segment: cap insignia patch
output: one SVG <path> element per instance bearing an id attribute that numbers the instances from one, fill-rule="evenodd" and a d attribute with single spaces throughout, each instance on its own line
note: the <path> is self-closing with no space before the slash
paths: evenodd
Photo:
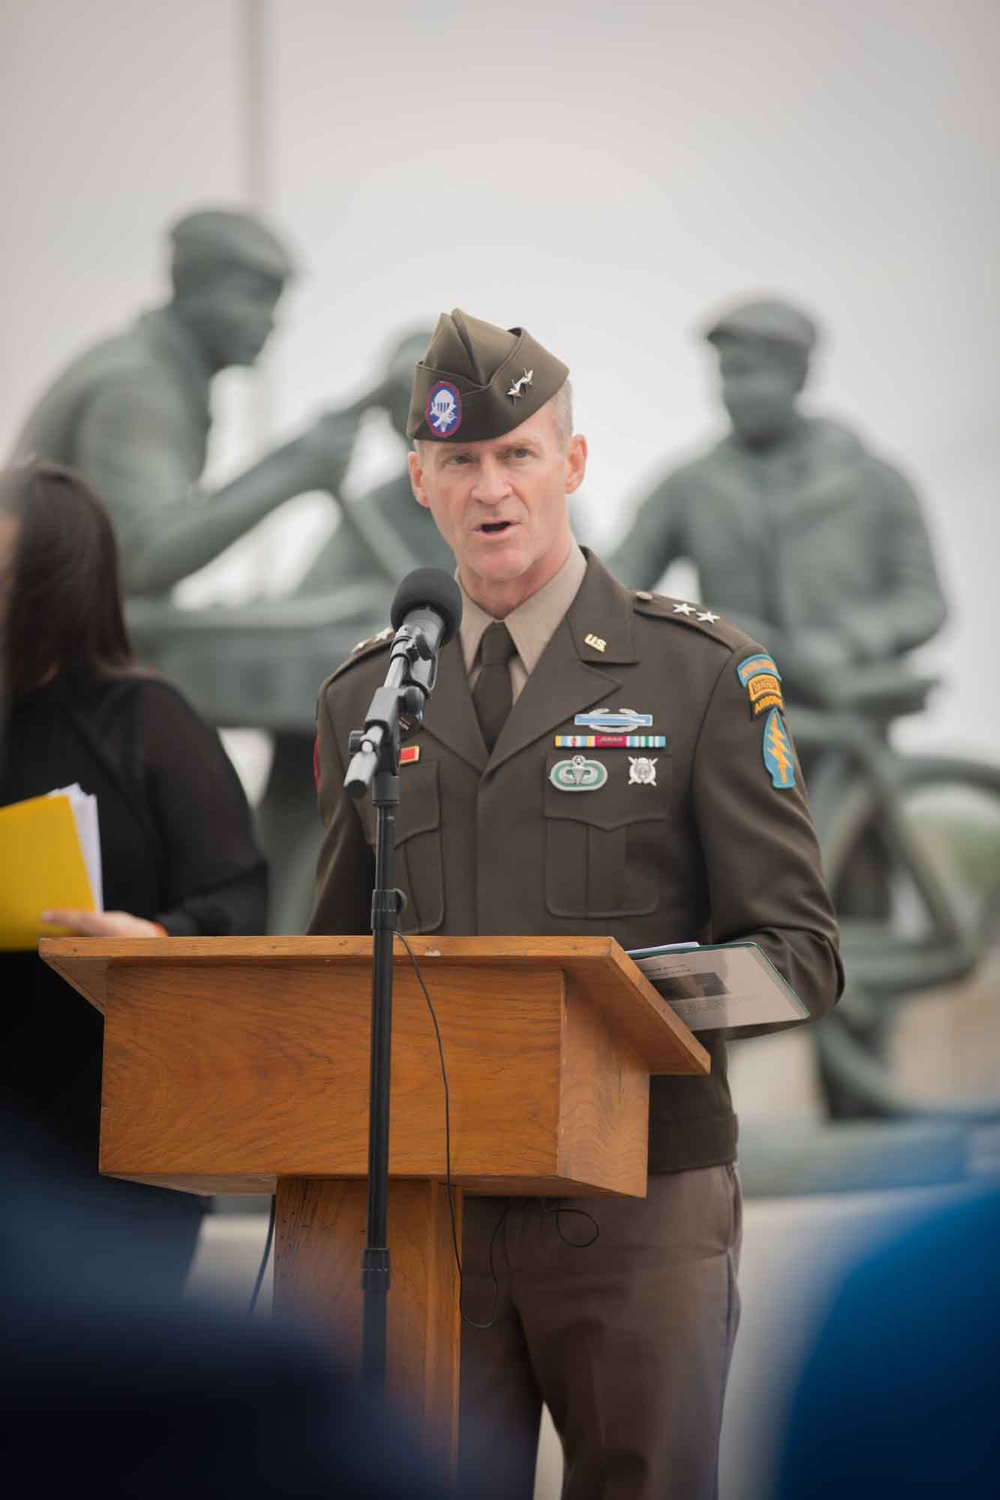
<path id="1" fill-rule="evenodd" d="M 533 370 L 524 369 L 523 375 L 512 383 L 507 393 L 510 398 L 516 401 L 521 398 L 524 392 L 524 388 L 531 386 L 533 379 Z"/>
<path id="2" fill-rule="evenodd" d="M 445 381 L 439 381 L 432 386 L 429 393 L 425 413 L 428 424 L 439 437 L 447 437 L 457 430 L 462 420 L 462 405 L 460 393 L 452 383 Z"/>
<path id="3" fill-rule="evenodd" d="M 597 790 L 606 783 L 608 775 L 606 767 L 600 762 L 578 754 L 569 759 L 560 760 L 553 765 L 549 774 L 549 781 L 559 790 L 569 792 L 581 792 Z"/>

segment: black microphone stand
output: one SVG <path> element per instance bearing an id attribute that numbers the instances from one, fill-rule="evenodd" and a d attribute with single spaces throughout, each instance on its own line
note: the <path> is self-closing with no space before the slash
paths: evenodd
<path id="1" fill-rule="evenodd" d="M 358 799 L 369 785 L 376 814 L 375 879 L 371 904 L 371 926 L 373 934 L 369 1115 L 367 1238 L 362 1260 L 363 1318 L 363 1376 L 377 1395 L 385 1395 L 387 1299 L 391 1281 L 390 1255 L 387 1240 L 389 1109 L 394 934 L 405 897 L 395 886 L 395 830 L 399 791 L 399 720 L 401 712 L 419 717 L 436 678 L 436 658 L 421 631 L 404 626 L 396 635 L 385 683 L 376 692 L 369 707 L 364 731 L 353 731 L 348 742 L 351 756 L 344 787 Z"/>

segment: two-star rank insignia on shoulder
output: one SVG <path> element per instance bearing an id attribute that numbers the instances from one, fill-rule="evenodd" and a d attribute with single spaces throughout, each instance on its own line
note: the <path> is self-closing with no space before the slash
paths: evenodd
<path id="1" fill-rule="evenodd" d="M 355 656 L 373 646 L 382 644 L 389 640 L 395 634 L 392 625 L 385 627 L 378 633 L 355 644 L 351 651 L 351 655 Z"/>
<path id="2" fill-rule="evenodd" d="M 741 633 L 721 615 L 711 607 L 652 593 L 645 590 L 637 590 L 633 592 L 634 606 L 638 613 L 663 619 L 668 619 L 682 625 L 692 627 L 726 644 L 735 646 Z"/>
<path id="3" fill-rule="evenodd" d="M 374 652 L 383 648 L 394 638 L 395 632 L 390 624 L 374 635 L 358 642 L 353 646 L 349 655 L 336 667 L 328 681 L 332 681 Z"/>

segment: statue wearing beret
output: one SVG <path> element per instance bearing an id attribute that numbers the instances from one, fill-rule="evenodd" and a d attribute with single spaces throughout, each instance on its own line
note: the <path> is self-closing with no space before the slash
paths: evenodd
<path id="1" fill-rule="evenodd" d="M 408 726 L 395 828 L 403 930 L 428 934 L 611 935 L 627 949 L 668 942 L 749 940 L 759 943 L 814 1015 L 832 1007 L 842 982 L 834 919 L 790 738 L 783 723 L 777 680 L 766 704 L 757 690 L 766 673 L 760 647 L 716 612 L 622 587 L 571 535 L 567 499 L 584 481 L 588 444 L 574 429 L 567 367 L 522 327 L 502 328 L 457 310 L 443 315 L 414 376 L 408 425 L 412 490 L 454 554 L 464 608 L 459 632 L 440 652 L 437 682 L 421 720 Z M 552 1414 L 566 1454 L 564 1500 L 706 1500 L 716 1495 L 722 1400 L 739 1307 L 740 1190 L 734 1167 L 737 1135 L 720 1033 L 704 1033 L 712 1070 L 704 1077 L 651 1079 L 647 1197 L 550 1199 L 466 1196 L 463 1205 L 463 1308 L 459 1492 L 532 1500 L 542 1401 Z M 318 794 L 324 829 L 312 933 L 359 934 L 370 932 L 375 830 L 373 807 L 344 791 L 349 739 L 386 674 L 392 629 L 361 644 L 319 689 Z"/>
<path id="2" fill-rule="evenodd" d="M 115 525 L 121 551 L 125 593 L 130 596 L 161 594 L 208 563 L 285 500 L 314 489 L 336 489 L 348 468 L 357 420 L 329 415 L 209 496 L 200 487 L 211 427 L 210 388 L 213 377 L 226 367 L 254 365 L 272 331 L 276 306 L 294 267 L 287 251 L 270 229 L 252 214 L 209 208 L 185 216 L 171 227 L 173 296 L 167 305 L 144 314 L 129 328 L 78 356 L 57 378 L 30 413 L 14 448 L 15 459 L 35 455 L 76 468 L 106 503 Z"/>
<path id="3" fill-rule="evenodd" d="M 945 606 L 920 505 L 907 479 L 837 421 L 805 415 L 798 407 L 818 329 L 810 317 L 782 301 L 756 300 L 740 303 L 711 324 L 704 335 L 718 353 L 722 398 L 732 431 L 704 455 L 666 475 L 641 506 L 632 527 L 611 559 L 612 572 L 626 582 L 649 589 L 676 558 L 689 559 L 698 569 L 701 595 L 779 655 L 790 702 L 814 680 L 859 663 L 889 661 L 926 642 L 943 625 Z"/>

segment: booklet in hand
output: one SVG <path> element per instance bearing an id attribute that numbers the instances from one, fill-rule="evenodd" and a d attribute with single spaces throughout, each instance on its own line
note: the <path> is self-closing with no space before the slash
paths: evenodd
<path id="1" fill-rule="evenodd" d="M 690 943 L 631 950 L 629 955 L 690 1031 L 724 1030 L 731 1038 L 769 1028 L 777 1030 L 808 1019 L 808 1010 L 760 948 L 754 943 L 703 945 Z"/>
<path id="2" fill-rule="evenodd" d="M 75 785 L 0 808 L 0 950 L 34 949 L 41 935 L 55 934 L 63 930 L 40 922 L 40 912 L 48 908 L 103 910 L 102 866 L 96 797 Z"/>

